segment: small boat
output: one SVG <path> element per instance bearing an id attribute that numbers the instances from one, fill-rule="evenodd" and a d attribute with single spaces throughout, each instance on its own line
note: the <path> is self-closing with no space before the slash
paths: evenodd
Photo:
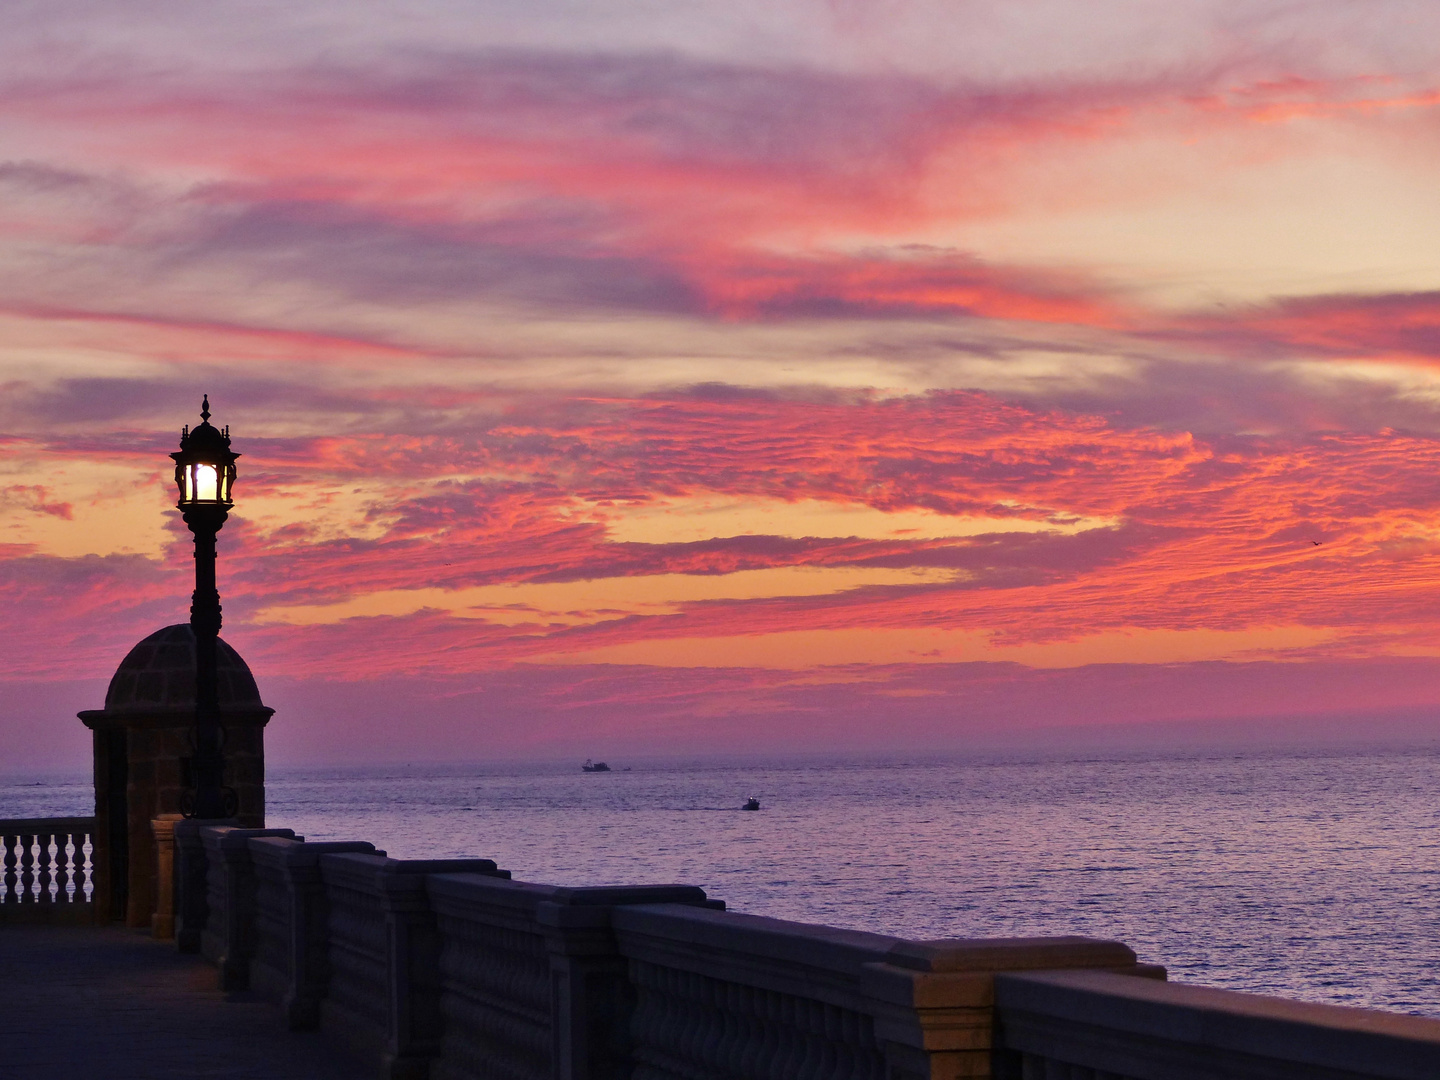
<path id="1" fill-rule="evenodd" d="M 581 768 L 585 772 L 607 772 L 611 771 L 610 767 L 603 761 L 592 763 L 588 758 Z"/>
<path id="2" fill-rule="evenodd" d="M 741 809 L 747 811 L 758 811 L 760 808 L 760 801 L 754 797 L 750 797 Z"/>

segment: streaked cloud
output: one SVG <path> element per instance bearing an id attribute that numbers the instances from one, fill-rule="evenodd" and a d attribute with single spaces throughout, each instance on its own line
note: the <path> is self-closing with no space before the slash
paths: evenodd
<path id="1" fill-rule="evenodd" d="M 493 684 L 497 710 L 540 693 L 553 724 L 584 708 L 617 731 L 742 716 L 901 715 L 925 731 L 949 696 L 977 694 L 997 725 L 1078 696 L 1135 714 L 1179 717 L 1167 693 L 1212 694 L 1214 715 L 1250 715 L 1203 665 L 1255 681 L 1274 710 L 1305 668 L 1340 701 L 1380 670 L 1396 675 L 1386 708 L 1429 703 L 1440 526 L 1440 214 L 1433 196 L 1440 18 L 1426 4 L 1248 3 L 963 5 L 810 3 L 702 5 L 414 4 L 403 21 L 368 0 L 295 6 L 59 3 L 27 6 L 0 54 L 0 604 L 12 680 L 100 679 L 133 639 L 185 613 L 190 538 L 167 510 L 168 451 L 205 391 L 242 450 L 238 509 L 222 536 L 227 630 L 261 671 L 286 680 L 427 686 L 455 701 Z"/>

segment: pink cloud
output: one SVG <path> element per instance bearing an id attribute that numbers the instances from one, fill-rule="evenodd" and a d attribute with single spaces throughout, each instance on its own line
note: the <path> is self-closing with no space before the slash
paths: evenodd
<path id="1" fill-rule="evenodd" d="M 918 234 L 1002 219 L 1020 205 L 1114 206 L 1153 194 L 1145 168 L 1082 177 L 1054 164 L 1154 136 L 1158 146 L 1216 137 L 1216 171 L 1249 152 L 1282 155 L 1317 130 L 1420 131 L 1440 100 L 1424 79 L 1325 77 L 1263 58 L 1141 77 L 985 82 L 660 56 L 454 50 L 226 74 L 79 64 L 0 83 L 0 107 L 29 162 L 0 165 L 0 276 L 15 353 L 63 357 L 51 375 L 11 379 L 0 398 L 4 448 L 39 464 L 3 493 L 11 505 L 54 526 L 84 505 L 55 496 L 49 473 L 103 459 L 163 483 L 174 433 L 158 434 L 156 414 L 190 417 L 197 384 L 264 422 L 242 440 L 241 507 L 222 537 L 228 630 L 263 671 L 299 684 L 318 672 L 359 683 L 419 678 L 464 698 L 480 680 L 498 711 L 537 699 L 558 732 L 582 713 L 620 734 L 679 724 L 701 741 L 705 718 L 828 716 L 862 743 L 881 714 L 922 740 L 953 721 L 955 695 L 989 703 L 986 723 L 1003 726 L 1028 709 L 1096 723 L 1109 699 L 1140 715 L 1187 717 L 1184 694 L 1208 694 L 1227 715 L 1252 715 L 1227 686 L 1250 686 L 1268 713 L 1362 707 L 1361 681 L 1382 675 L 1386 708 L 1430 707 L 1432 668 L 1374 655 L 1434 645 L 1440 496 L 1435 406 L 1388 384 L 1308 380 L 1256 360 L 1435 362 L 1440 310 L 1431 292 L 1309 296 L 1208 313 L 1160 311 L 1093 268 L 1012 264 L 911 242 Z M 813 683 L 748 670 L 725 676 L 585 667 L 544 675 L 522 665 L 559 650 L 812 630 L 983 628 L 1015 646 L 1118 631 L 1245 630 L 1280 623 L 1334 632 L 1278 665 L 1208 668 L 1040 673 L 1003 666 L 898 668 Z M 897 397 L 820 386 L 802 361 L 785 392 L 703 382 L 734 374 L 717 360 L 633 391 L 619 379 L 502 393 L 477 378 L 490 357 L 527 358 L 505 331 L 474 331 L 481 303 L 520 311 L 548 332 L 591 317 L 634 328 L 764 329 L 915 324 L 853 352 L 907 371 L 934 363 L 945 385 L 972 385 L 951 360 L 988 362 L 1008 395 L 949 391 Z M 138 636 L 185 615 L 189 539 L 174 523 L 165 555 L 58 558 L 24 545 L 0 544 L 0 620 L 14 632 L 13 678 L 100 678 Z M 676 602 L 662 615 L 624 614 L 586 626 L 500 625 L 429 610 L 301 628 L 259 622 L 258 611 L 404 590 L 790 569 L 949 569 L 955 578 L 806 595 Z M 696 494 L 988 517 L 1027 525 L 1084 516 L 1114 521 L 1074 536 L 1015 532 L 947 539 L 720 535 L 691 543 L 615 541 L 577 506 L 644 506 Z M 341 538 L 303 513 L 260 527 L 242 500 L 365 483 L 362 535 Z M 657 333 L 639 344 L 579 343 L 641 364 L 679 350 Z M 1037 351 L 1057 374 L 1021 373 Z"/>
<path id="2" fill-rule="evenodd" d="M 56 517 L 66 520 L 71 520 L 73 516 L 73 508 L 70 503 L 53 501 L 47 488 L 42 485 L 8 485 L 0 488 L 0 511 L 13 508 Z"/>
<path id="3" fill-rule="evenodd" d="M 1310 358 L 1394 360 L 1432 364 L 1440 357 L 1440 292 L 1321 295 L 1296 298 L 1243 310 L 1227 316 L 1184 320 L 1175 327 L 1175 332 L 1207 344 L 1223 354 L 1244 358 L 1306 357 Z"/>
<path id="4" fill-rule="evenodd" d="M 386 60 L 366 67 L 298 68 L 252 76 L 143 78 L 113 68 L 101 76 L 19 80 L 0 87 L 0 108 L 21 122 L 69 132 L 106 178 L 53 168 L 10 176 L 19 199 L 52 199 L 83 190 L 88 213 L 111 213 L 113 229 L 97 222 L 95 239 L 165 259 L 246 267 L 253 273 L 321 283 L 366 299 L 520 295 L 563 306 L 605 305 L 726 314 L 934 312 L 1112 327 L 1135 325 L 1139 314 L 1085 274 L 991 266 L 963 253 L 915 249 L 840 258 L 831 240 L 900 235 L 931 224 L 993 218 L 1026 196 L 1026 146 L 1047 153 L 1066 141 L 1122 142 L 1148 130 L 1250 124 L 1254 107 L 1299 101 L 1355 104 L 1356 81 L 1279 76 L 1234 86 L 1212 72 L 1126 81 L 1054 82 L 1007 88 L 945 84 L 909 76 L 850 76 L 649 56 L 606 57 L 495 51 Z M 336 345 L 324 333 L 298 334 L 288 345 L 305 353 Z M 116 166 L 158 178 L 126 187 L 112 178 Z M 214 180 L 175 187 L 160 178 L 198 171 Z M 1394 100 L 1424 104 L 1427 92 L 1394 87 Z M 1134 198 L 1122 175 L 1107 198 Z"/>

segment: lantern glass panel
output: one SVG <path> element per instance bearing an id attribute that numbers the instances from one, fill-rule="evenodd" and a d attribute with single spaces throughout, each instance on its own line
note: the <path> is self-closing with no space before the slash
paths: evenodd
<path id="1" fill-rule="evenodd" d="M 211 502 L 219 500 L 219 485 L 217 466 L 197 463 L 194 467 L 194 498 L 198 501 Z"/>

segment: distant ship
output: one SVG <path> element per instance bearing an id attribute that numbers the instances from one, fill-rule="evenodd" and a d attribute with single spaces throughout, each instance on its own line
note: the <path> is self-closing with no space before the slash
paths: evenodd
<path id="1" fill-rule="evenodd" d="M 586 772 L 607 772 L 611 771 L 610 767 L 604 762 L 593 762 L 588 759 L 582 766 L 582 770 Z"/>
<path id="2" fill-rule="evenodd" d="M 760 801 L 754 797 L 750 797 L 741 809 L 748 811 L 758 811 L 760 808 Z"/>

